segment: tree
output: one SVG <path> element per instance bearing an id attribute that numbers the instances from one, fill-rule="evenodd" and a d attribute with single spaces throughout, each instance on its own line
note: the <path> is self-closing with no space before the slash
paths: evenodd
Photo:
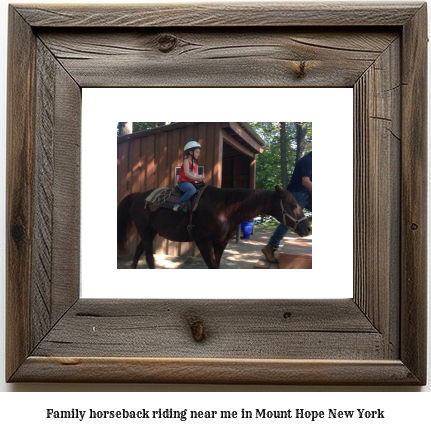
<path id="1" fill-rule="evenodd" d="M 305 153 L 305 150 L 307 142 L 307 135 L 309 124 L 310 123 L 304 122 L 297 122 L 296 124 L 295 122 L 296 128 L 296 142 L 297 146 L 296 157 L 296 161 L 297 161 L 303 157 Z"/>
<path id="2" fill-rule="evenodd" d="M 280 144 L 280 137 L 279 122 L 259 122 L 257 123 L 249 123 L 262 138 L 268 144 L 262 153 L 257 154 L 256 159 L 256 188 L 261 189 L 274 189 L 275 185 L 281 185 L 281 167 Z"/>
<path id="3" fill-rule="evenodd" d="M 287 188 L 288 181 L 287 170 L 287 148 L 286 127 L 286 123 L 284 122 L 280 122 L 280 145 L 281 167 L 281 177 L 283 190 Z"/>
<path id="4" fill-rule="evenodd" d="M 282 163 L 280 134 L 281 130 L 279 122 L 249 123 L 268 145 L 264 149 L 263 153 L 257 154 L 256 159 L 256 188 L 270 190 L 274 189 L 275 185 L 283 185 L 282 176 L 282 166 L 287 169 L 286 182 L 288 183 L 292 175 L 296 160 L 296 133 L 295 122 L 285 122 L 286 148 L 286 155 L 282 158 L 286 161 Z"/>

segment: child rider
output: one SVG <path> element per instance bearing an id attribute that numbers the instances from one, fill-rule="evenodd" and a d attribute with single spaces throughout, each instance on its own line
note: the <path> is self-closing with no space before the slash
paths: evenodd
<path id="1" fill-rule="evenodd" d="M 178 181 L 178 187 L 184 194 L 172 210 L 178 211 L 180 205 L 191 198 L 196 193 L 196 189 L 194 185 L 195 182 L 202 182 L 206 179 L 202 176 L 198 176 L 198 166 L 196 162 L 199 158 L 201 150 L 201 145 L 195 141 L 190 141 L 185 145 L 184 150 L 185 158 L 180 170 Z"/>

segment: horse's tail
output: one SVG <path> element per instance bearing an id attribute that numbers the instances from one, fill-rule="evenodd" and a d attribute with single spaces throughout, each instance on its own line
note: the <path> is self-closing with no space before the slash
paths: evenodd
<path id="1" fill-rule="evenodd" d="M 133 193 L 126 196 L 120 203 L 117 210 L 117 248 L 120 252 L 125 250 L 130 229 L 132 226 L 132 219 L 130 211 L 131 206 L 138 193 Z"/>

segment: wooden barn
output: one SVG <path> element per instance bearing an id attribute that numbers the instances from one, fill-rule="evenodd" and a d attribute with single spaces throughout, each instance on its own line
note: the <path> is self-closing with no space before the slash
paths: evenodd
<path id="1" fill-rule="evenodd" d="M 173 187 L 175 183 L 175 168 L 180 167 L 184 159 L 183 154 L 184 145 L 191 140 L 199 142 L 202 148 L 198 166 L 203 166 L 206 184 L 226 188 L 255 188 L 256 162 L 256 154 L 261 152 L 266 144 L 248 123 L 234 122 L 219 123 L 215 122 L 180 122 L 145 131 L 122 136 L 117 138 L 117 205 L 127 195 L 134 192 L 141 192 L 160 187 Z M 193 243 L 176 243 L 157 236 L 155 240 L 155 254 L 183 255 L 196 255 L 200 253 Z M 136 246 L 137 236 L 134 231 L 129 247 L 130 255 Z"/>

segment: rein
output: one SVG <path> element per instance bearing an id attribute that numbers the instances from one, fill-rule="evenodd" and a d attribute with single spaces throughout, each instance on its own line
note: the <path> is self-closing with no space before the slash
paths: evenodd
<path id="1" fill-rule="evenodd" d="M 307 219 L 306 215 L 302 218 L 298 220 L 288 214 L 283 205 L 283 203 L 281 199 L 280 198 L 280 203 L 282 211 L 283 217 L 283 224 L 289 227 L 286 222 L 286 216 L 292 220 L 295 223 L 293 228 L 293 232 L 295 232 L 298 225 L 298 224 Z"/>
<path id="2" fill-rule="evenodd" d="M 193 212 L 197 209 L 199 201 L 205 190 L 205 189 L 209 186 L 205 185 L 204 186 L 198 189 L 198 195 L 195 204 L 192 209 L 191 205 L 191 201 L 190 200 L 188 201 L 189 209 L 190 213 L 189 224 L 187 227 L 187 230 L 189 234 L 191 240 L 193 240 L 193 235 L 194 225 L 192 224 Z"/>

